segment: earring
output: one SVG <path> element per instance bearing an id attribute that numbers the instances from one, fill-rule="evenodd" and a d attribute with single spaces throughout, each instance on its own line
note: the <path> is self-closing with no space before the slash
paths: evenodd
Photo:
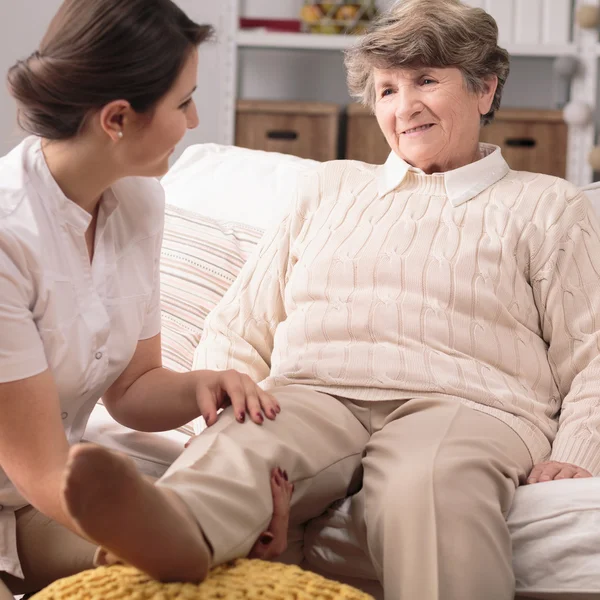
<path id="1" fill-rule="evenodd" d="M 117 134 L 117 136 L 119 139 L 123 139 L 124 135 L 122 131 L 119 131 Z"/>

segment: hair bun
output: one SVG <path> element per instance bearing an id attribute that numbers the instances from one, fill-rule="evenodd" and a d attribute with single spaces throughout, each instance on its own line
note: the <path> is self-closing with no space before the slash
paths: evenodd
<path id="1" fill-rule="evenodd" d="M 196 24 L 171 0 L 63 0 L 39 48 L 28 57 L 14 65 L 8 72 L 8 86 L 18 105 L 18 117 L 21 127 L 32 134 L 51 140 L 71 139 L 80 132 L 88 116 L 113 101 L 121 99 L 128 101 L 134 111 L 140 114 L 149 113 L 173 86 L 191 51 L 210 36 L 211 27 Z"/>
<path id="2" fill-rule="evenodd" d="M 17 65 L 27 72 L 28 77 L 35 79 L 37 74 L 40 73 L 41 68 L 43 63 L 43 58 L 41 53 L 39 50 L 35 50 L 28 58 L 18 62 Z"/>

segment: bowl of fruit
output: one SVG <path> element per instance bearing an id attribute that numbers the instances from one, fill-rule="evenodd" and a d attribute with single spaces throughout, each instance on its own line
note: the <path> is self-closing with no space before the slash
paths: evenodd
<path id="1" fill-rule="evenodd" d="M 360 34 L 365 32 L 376 13 L 375 0 L 341 0 L 329 2 L 319 2 L 311 0 L 304 0 L 300 15 L 303 31 L 311 33 L 330 34 Z"/>

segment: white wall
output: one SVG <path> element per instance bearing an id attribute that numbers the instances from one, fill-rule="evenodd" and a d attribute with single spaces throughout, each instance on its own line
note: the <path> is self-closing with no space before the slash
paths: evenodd
<path id="1" fill-rule="evenodd" d="M 4 155 L 25 136 L 16 123 L 16 105 L 6 89 L 5 80 L 8 69 L 19 59 L 28 57 L 38 46 L 53 16 L 63 0 L 0 0 L 0 78 L 3 82 L 0 86 L 0 156 Z M 198 130 L 189 133 L 182 143 L 182 148 L 189 144 L 219 139 L 221 135 L 222 120 L 215 117 L 222 103 L 222 95 L 219 89 L 212 86 L 208 89 L 202 87 L 202 80 L 218 81 L 216 74 L 222 59 L 223 44 L 213 43 L 202 45 L 200 60 L 201 69 L 199 90 L 196 97 L 202 122 Z M 217 2 L 208 2 L 204 0 L 175 0 L 194 19 L 200 22 L 213 24 L 218 30 L 220 10 Z"/>
<path id="2" fill-rule="evenodd" d="M 60 5 L 60 0 L 0 0 L 0 78 L 2 82 L 0 89 L 0 155 L 4 154 L 17 143 L 24 136 L 16 124 L 16 110 L 14 102 L 6 90 L 5 79 L 8 69 L 19 59 L 27 57 L 35 50 L 45 31 L 52 17 Z"/>

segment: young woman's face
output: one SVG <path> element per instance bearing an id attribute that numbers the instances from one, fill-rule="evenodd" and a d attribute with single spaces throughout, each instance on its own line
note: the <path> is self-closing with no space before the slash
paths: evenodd
<path id="1" fill-rule="evenodd" d="M 197 85 L 198 61 L 198 53 L 195 48 L 190 54 L 178 78 L 170 90 L 159 102 L 155 108 L 151 121 L 145 123 L 142 116 L 139 128 L 135 127 L 127 133 L 127 155 L 128 171 L 139 176 L 161 177 L 169 170 L 169 159 L 176 146 L 183 138 L 187 130 L 196 128 L 198 124 L 198 117 L 196 107 L 192 95 Z"/>

